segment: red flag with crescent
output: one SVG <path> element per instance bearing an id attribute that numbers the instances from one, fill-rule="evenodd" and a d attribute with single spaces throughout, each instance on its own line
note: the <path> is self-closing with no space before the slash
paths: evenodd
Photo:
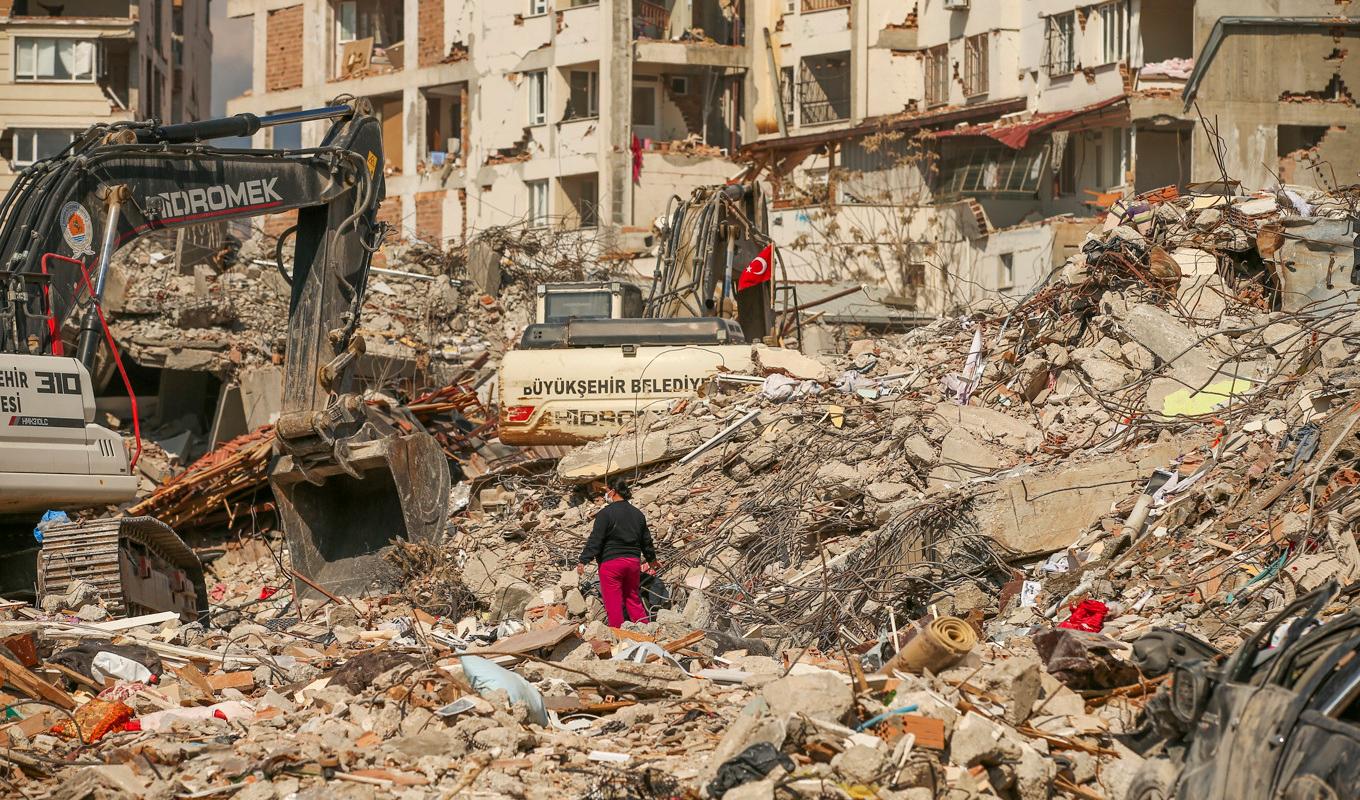
<path id="1" fill-rule="evenodd" d="M 739 291 L 772 280 L 773 245 L 771 242 L 752 260 L 739 276 L 737 287 Z"/>

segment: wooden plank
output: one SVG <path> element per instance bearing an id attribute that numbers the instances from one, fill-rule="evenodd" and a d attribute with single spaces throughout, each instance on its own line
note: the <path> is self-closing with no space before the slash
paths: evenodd
<path id="1" fill-rule="evenodd" d="M 34 698 L 45 700 L 67 710 L 74 710 L 78 704 L 69 694 L 26 670 L 20 664 L 0 655 L 0 676 L 13 687 Z"/>
<path id="2" fill-rule="evenodd" d="M 215 694 L 215 690 L 204 674 L 190 663 L 180 667 L 170 665 L 169 669 L 183 681 L 196 689 L 205 696 L 210 698 Z"/>
<path id="3" fill-rule="evenodd" d="M 103 631 L 112 632 L 125 630 L 145 625 L 158 625 L 170 620 L 177 620 L 181 617 L 177 612 L 167 611 L 156 613 L 93 623 L 89 623 L 89 627 L 96 628 Z"/>
<path id="4" fill-rule="evenodd" d="M 249 671 L 238 671 L 226 673 L 217 673 L 206 676 L 206 681 L 215 692 L 230 688 L 245 691 L 255 689 L 255 679 L 253 673 Z"/>

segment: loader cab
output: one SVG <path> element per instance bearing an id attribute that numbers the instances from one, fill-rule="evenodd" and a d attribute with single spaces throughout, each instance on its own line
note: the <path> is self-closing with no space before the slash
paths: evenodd
<path id="1" fill-rule="evenodd" d="M 535 322 L 542 324 L 564 323 L 574 320 L 593 320 L 638 318 L 642 316 L 643 304 L 641 289 L 633 284 L 617 280 L 611 281 L 547 283 L 539 285 L 537 292 Z"/>

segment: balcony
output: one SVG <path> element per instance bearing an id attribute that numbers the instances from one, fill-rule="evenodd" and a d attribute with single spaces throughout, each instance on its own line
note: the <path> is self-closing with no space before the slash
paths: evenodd
<path id="1" fill-rule="evenodd" d="M 802 13 L 809 13 L 832 10 L 842 8 L 849 8 L 851 4 L 851 0 L 801 0 L 801 9 Z"/>

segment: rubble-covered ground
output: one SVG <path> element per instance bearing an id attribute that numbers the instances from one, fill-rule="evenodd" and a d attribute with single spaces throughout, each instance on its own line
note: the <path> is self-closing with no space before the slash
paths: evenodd
<path id="1" fill-rule="evenodd" d="M 845 353 L 808 355 L 757 345 L 752 375 L 720 376 L 697 395 L 606 440 L 569 451 L 548 471 L 486 472 L 438 545 L 400 545 L 388 556 L 406 580 L 386 595 L 296 602 L 279 533 L 228 540 L 210 565 L 212 612 L 204 622 L 111 620 L 81 592 L 5 609 L 9 714 L 0 780 L 16 797 L 316 797 L 341 796 L 571 798 L 1124 798 L 1143 761 L 1123 740 L 1166 675 L 1142 670 L 1129 645 L 1158 626 L 1190 632 L 1228 653 L 1295 597 L 1328 582 L 1360 580 L 1356 504 L 1360 375 L 1351 223 L 1356 196 L 1287 188 L 1271 194 L 1136 198 L 1067 264 L 1031 293 L 902 334 L 857 338 Z M 594 481 L 626 476 L 657 540 L 665 589 L 651 595 L 655 621 L 607 628 L 596 589 L 573 568 L 596 507 Z M 153 672 L 108 677 L 70 648 L 117 651 Z"/>

